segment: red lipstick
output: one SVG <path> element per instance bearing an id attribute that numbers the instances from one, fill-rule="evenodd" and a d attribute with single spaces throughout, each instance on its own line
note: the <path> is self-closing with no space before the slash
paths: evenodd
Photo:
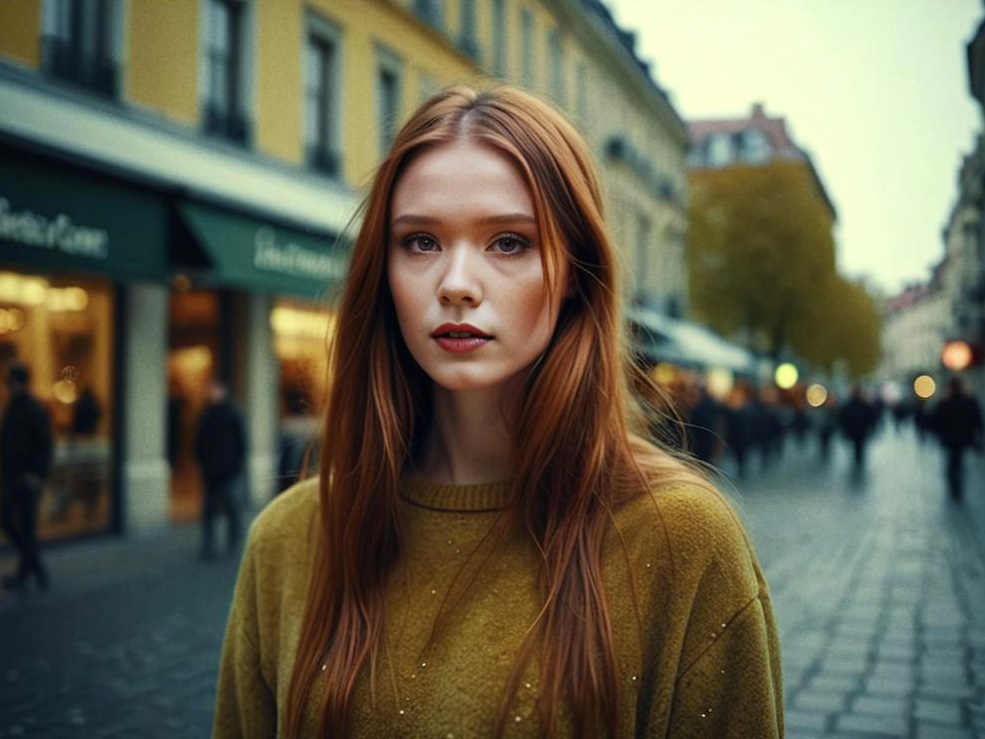
<path id="1" fill-rule="evenodd" d="M 437 342 L 439 346 L 447 351 L 455 353 L 465 353 L 477 350 L 492 340 L 492 336 L 478 329 L 470 324 L 459 324 L 445 323 L 436 328 L 431 335 Z"/>

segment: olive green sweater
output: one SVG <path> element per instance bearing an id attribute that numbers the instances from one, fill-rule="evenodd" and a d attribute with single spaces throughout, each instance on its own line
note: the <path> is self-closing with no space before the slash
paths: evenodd
<path id="1" fill-rule="evenodd" d="M 783 704 L 779 645 L 768 588 L 750 541 L 731 507 L 721 497 L 695 486 L 675 484 L 660 487 L 615 511 L 603 552 L 603 574 L 620 676 L 621 737 L 770 739 L 783 736 Z M 472 556 L 504 505 L 508 484 L 452 486 L 409 477 L 403 487 L 400 512 L 403 528 L 401 567 L 386 591 L 385 649 L 381 649 L 374 706 L 365 669 L 355 692 L 351 737 L 490 737 L 512 658 L 542 606 L 535 578 L 539 555 L 527 538 L 507 539 L 480 556 Z M 277 497 L 252 523 L 241 563 L 222 650 L 213 737 L 282 737 L 286 697 L 295 659 L 311 567 L 319 499 L 317 482 L 309 479 Z M 538 691 L 536 660 L 532 660 L 511 706 L 506 737 L 532 737 L 541 735 L 535 703 Z M 467 560 L 481 563 L 467 596 L 453 608 L 429 654 L 421 654 L 442 601 L 460 592 L 461 576 L 454 578 Z M 320 675 L 307 708 L 305 737 L 316 735 L 317 704 L 325 684 Z M 570 736 L 570 713 L 559 712 L 561 736 Z"/>

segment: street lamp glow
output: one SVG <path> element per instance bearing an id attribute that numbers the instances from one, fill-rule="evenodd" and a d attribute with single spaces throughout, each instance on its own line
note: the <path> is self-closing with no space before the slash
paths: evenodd
<path id="1" fill-rule="evenodd" d="M 730 370 L 722 368 L 715 368 L 708 371 L 706 378 L 707 388 L 710 394 L 717 398 L 725 398 L 734 386 L 734 375 Z"/>
<path id="2" fill-rule="evenodd" d="M 927 399 L 933 396 L 936 391 L 936 383 L 929 375 L 921 375 L 915 379 L 913 385 L 914 392 L 919 398 Z"/>
<path id="3" fill-rule="evenodd" d="M 967 342 L 958 340 L 947 342 L 944 347 L 942 353 L 942 363 L 949 369 L 955 372 L 959 372 L 965 369 L 972 363 L 973 353 L 971 346 Z"/>
<path id="4" fill-rule="evenodd" d="M 796 384 L 799 377 L 799 373 L 795 365 L 791 363 L 783 363 L 777 367 L 774 376 L 775 382 L 778 387 L 782 389 L 790 389 Z"/>
<path id="5" fill-rule="evenodd" d="M 816 383 L 808 386 L 806 393 L 806 399 L 808 404 L 813 407 L 819 407 L 823 405 L 828 397 L 828 393 L 825 387 L 822 385 Z"/>

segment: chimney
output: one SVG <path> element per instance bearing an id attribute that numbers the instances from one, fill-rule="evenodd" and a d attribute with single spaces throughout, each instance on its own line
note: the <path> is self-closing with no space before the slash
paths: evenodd
<path id="1" fill-rule="evenodd" d="M 765 120 L 765 115 L 762 103 L 760 102 L 753 103 L 751 117 L 755 120 Z"/>

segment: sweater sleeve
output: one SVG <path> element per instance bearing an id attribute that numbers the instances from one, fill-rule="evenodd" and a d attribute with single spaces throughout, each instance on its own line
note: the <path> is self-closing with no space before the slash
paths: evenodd
<path id="1" fill-rule="evenodd" d="M 257 613 L 257 588 L 256 565 L 258 558 L 258 543 L 255 533 L 255 526 L 251 526 L 250 532 L 239 571 L 228 619 L 221 653 L 212 739 L 240 738 L 259 739 L 271 739 L 277 735 L 277 709 L 275 696 L 261 673 Z"/>
<path id="2" fill-rule="evenodd" d="M 726 627 L 677 681 L 668 736 L 672 739 L 704 737 L 720 739 L 781 739 L 784 735 L 783 703 L 778 644 L 768 593 L 761 592 L 736 613 Z"/>
<path id="3" fill-rule="evenodd" d="M 752 542 L 731 504 L 722 496 L 695 494 L 678 498 L 677 508 L 685 508 L 688 514 L 672 516 L 679 521 L 674 536 L 682 591 L 688 593 L 680 609 L 683 638 L 674 672 L 665 677 L 673 681 L 666 735 L 669 739 L 780 739 L 784 735 L 783 694 L 779 640 L 769 588 Z"/>

